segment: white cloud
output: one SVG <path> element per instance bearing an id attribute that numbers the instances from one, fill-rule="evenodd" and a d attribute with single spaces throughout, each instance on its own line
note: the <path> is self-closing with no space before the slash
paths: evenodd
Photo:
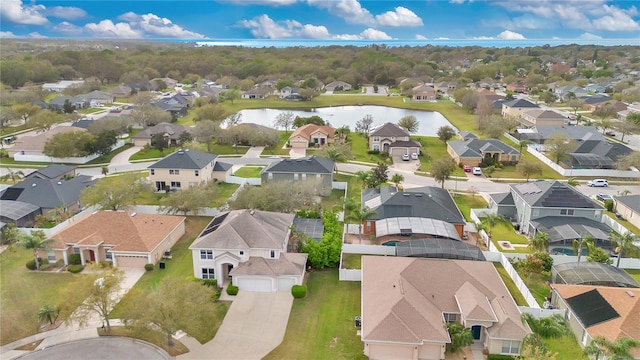
<path id="1" fill-rule="evenodd" d="M 451 0 L 448 2 L 455 4 L 462 4 L 466 1 L 464 0 Z"/>
<path id="2" fill-rule="evenodd" d="M 404 7 L 396 7 L 393 11 L 389 11 L 379 15 L 375 16 L 376 23 L 381 26 L 404 27 L 422 26 L 423 22 L 421 18 L 417 16 L 414 12 Z"/>
<path id="3" fill-rule="evenodd" d="M 476 37 L 472 37 L 471 39 L 476 40 L 492 40 L 496 39 L 494 37 L 486 36 L 480 36 Z"/>
<path id="4" fill-rule="evenodd" d="M 33 33 L 29 33 L 28 36 L 29 38 L 40 39 L 48 38 L 47 36 L 39 34 L 38 32 L 31 32 Z"/>
<path id="5" fill-rule="evenodd" d="M 206 37 L 196 32 L 189 31 L 176 24 L 172 23 L 172 21 L 166 18 L 161 18 L 154 14 L 150 13 L 141 16 L 141 21 L 135 25 L 143 29 L 147 35 L 165 37 L 170 37 L 186 39 L 201 39 Z"/>
<path id="6" fill-rule="evenodd" d="M 61 19 L 70 20 L 82 18 L 86 16 L 87 14 L 85 10 L 75 7 L 71 7 L 56 6 L 46 9 L 45 15 L 55 17 Z"/>
<path id="7" fill-rule="evenodd" d="M 522 34 L 510 31 L 511 30 L 505 30 L 496 36 L 497 39 L 508 40 L 522 40 L 526 38 L 522 35 Z"/>
<path id="8" fill-rule="evenodd" d="M 0 38 L 27 38 L 40 39 L 47 38 L 47 36 L 42 35 L 37 32 L 33 32 L 26 35 L 16 35 L 9 31 L 0 31 Z"/>
<path id="9" fill-rule="evenodd" d="M 309 24 L 304 25 L 294 20 L 287 20 L 276 22 L 267 15 L 263 14 L 250 20 L 242 20 L 238 23 L 240 27 L 250 29 L 251 34 L 258 38 L 278 39 L 295 37 L 299 38 L 314 39 L 325 39 L 330 37 L 328 29 L 324 26 L 317 26 Z"/>
<path id="10" fill-rule="evenodd" d="M 13 32 L 7 31 L 0 31 L 0 38 L 16 38 L 17 36 L 12 33 Z"/>
<path id="11" fill-rule="evenodd" d="M 131 28 L 130 24 L 122 22 L 115 24 L 110 20 L 104 20 L 98 23 L 89 23 L 84 26 L 85 30 L 91 35 L 98 37 L 110 38 L 114 38 L 137 39 L 143 37 L 143 33 L 141 31 L 137 30 Z"/>
<path id="12" fill-rule="evenodd" d="M 368 28 L 359 34 L 345 34 L 337 35 L 333 36 L 333 39 L 342 40 L 389 40 L 393 39 L 389 35 L 382 31 L 377 30 L 372 28 Z"/>
<path id="13" fill-rule="evenodd" d="M 62 33 L 66 35 L 78 35 L 82 34 L 83 30 L 82 28 L 68 22 L 64 21 L 54 26 L 53 29 L 54 31 Z"/>
<path id="14" fill-rule="evenodd" d="M 438 37 L 436 38 L 434 39 L 436 40 L 451 40 L 447 37 Z"/>
<path id="15" fill-rule="evenodd" d="M 599 40 L 603 39 L 602 37 L 588 32 L 586 32 L 577 37 L 577 39 L 582 40 Z"/>
<path id="16" fill-rule="evenodd" d="M 621 10 L 620 8 L 613 6 L 603 5 L 604 12 L 609 14 L 595 19 L 592 21 L 594 29 L 608 31 L 636 31 L 640 29 L 640 24 L 631 18 L 630 14 L 637 14 L 637 9 L 633 7 L 627 11 Z"/>
<path id="17" fill-rule="evenodd" d="M 307 0 L 309 4 L 326 9 L 332 14 L 340 17 L 349 23 L 371 25 L 375 24 L 375 21 L 371 13 L 367 10 L 363 8 L 357 0 Z"/>
<path id="18" fill-rule="evenodd" d="M 426 40 L 428 39 L 424 36 L 420 34 L 416 34 L 415 37 L 416 40 Z"/>
<path id="19" fill-rule="evenodd" d="M 5 21 L 12 23 L 26 25 L 43 25 L 48 23 L 47 18 L 41 13 L 47 8 L 43 5 L 24 5 L 22 0 L 4 0 L 0 2 L 0 17 Z"/>
<path id="20" fill-rule="evenodd" d="M 218 2 L 229 3 L 233 3 L 239 5 L 260 5 L 277 6 L 281 6 L 290 5 L 295 3 L 299 0 L 222 0 Z"/>

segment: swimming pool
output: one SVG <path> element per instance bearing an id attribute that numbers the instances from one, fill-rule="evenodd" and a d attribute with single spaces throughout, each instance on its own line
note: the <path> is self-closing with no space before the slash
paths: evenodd
<path id="1" fill-rule="evenodd" d="M 574 252 L 573 248 L 552 248 L 551 250 L 551 254 L 561 254 L 573 256 L 577 256 L 576 255 Z M 582 256 L 586 256 L 587 254 L 587 249 L 585 248 L 583 248 L 581 252 L 582 252 Z"/>

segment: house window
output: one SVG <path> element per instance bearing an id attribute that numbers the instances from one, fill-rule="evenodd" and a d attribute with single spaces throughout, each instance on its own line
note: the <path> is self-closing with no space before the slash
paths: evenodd
<path id="1" fill-rule="evenodd" d="M 450 323 L 457 322 L 457 314 L 449 313 L 443 313 L 444 318 L 445 322 Z"/>
<path id="2" fill-rule="evenodd" d="M 80 250 L 79 247 L 73 247 L 74 254 L 78 254 L 78 255 L 80 254 Z"/>
<path id="3" fill-rule="evenodd" d="M 502 345 L 502 351 L 500 351 L 504 354 L 519 354 L 520 345 L 520 341 L 512 340 L 503 340 Z"/>
<path id="4" fill-rule="evenodd" d="M 202 279 L 215 279 L 215 273 L 213 268 L 202 268 Z"/>
<path id="5" fill-rule="evenodd" d="M 298 174 L 296 173 L 294 173 L 293 176 L 293 180 L 295 181 L 299 180 Z"/>
<path id="6" fill-rule="evenodd" d="M 172 180 L 171 184 L 171 188 L 179 188 L 177 189 L 181 188 L 181 182 L 173 182 Z"/>
<path id="7" fill-rule="evenodd" d="M 180 171 L 179 169 L 170 169 L 169 172 L 169 174 L 174 175 L 179 175 Z"/>
<path id="8" fill-rule="evenodd" d="M 244 255 L 244 251 L 242 250 L 240 250 L 239 253 L 240 256 Z"/>
<path id="9" fill-rule="evenodd" d="M 379 142 L 380 141 L 379 137 L 375 136 L 374 138 L 373 136 L 373 141 L 375 142 Z"/>
<path id="10" fill-rule="evenodd" d="M 55 253 L 54 251 L 48 251 L 47 254 L 47 260 L 50 262 L 56 262 L 56 258 Z"/>
<path id="11" fill-rule="evenodd" d="M 273 173 L 268 173 L 268 180 L 273 180 Z"/>
<path id="12" fill-rule="evenodd" d="M 321 179 L 321 174 L 316 174 L 316 179 Z"/>
<path id="13" fill-rule="evenodd" d="M 200 258 L 205 260 L 209 260 L 213 259 L 213 250 L 200 250 Z"/>
<path id="14" fill-rule="evenodd" d="M 113 261 L 113 255 L 110 251 L 110 248 L 105 248 L 105 260 L 108 261 Z"/>
<path id="15" fill-rule="evenodd" d="M 574 209 L 561 209 L 560 212 L 561 215 L 569 216 L 573 216 L 574 214 Z"/>
<path id="16" fill-rule="evenodd" d="M 199 176 L 199 170 L 195 170 L 195 175 L 196 177 Z"/>
<path id="17" fill-rule="evenodd" d="M 395 136 L 392 136 L 391 139 L 392 142 L 396 141 L 395 140 Z"/>
<path id="18" fill-rule="evenodd" d="M 150 175 L 155 175 L 155 169 L 150 169 Z"/>
<path id="19" fill-rule="evenodd" d="M 275 258 L 275 250 L 271 250 L 270 253 L 270 258 Z"/>
<path id="20" fill-rule="evenodd" d="M 308 174 L 303 173 L 302 175 L 301 173 L 302 179 L 302 180 L 306 180 L 306 175 Z"/>
<path id="21" fill-rule="evenodd" d="M 380 150 L 379 145 L 374 145 L 373 148 L 374 151 L 379 151 Z"/>

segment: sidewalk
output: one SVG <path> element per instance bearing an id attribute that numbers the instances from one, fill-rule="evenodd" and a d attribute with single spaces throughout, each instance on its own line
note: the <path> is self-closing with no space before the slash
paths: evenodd
<path id="1" fill-rule="evenodd" d="M 240 157 L 243 158 L 260 158 L 260 156 L 264 150 L 266 148 L 263 146 L 251 146 L 245 154 Z"/>

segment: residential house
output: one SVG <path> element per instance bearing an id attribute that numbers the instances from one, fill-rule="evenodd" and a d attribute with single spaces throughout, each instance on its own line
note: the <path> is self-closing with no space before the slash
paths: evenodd
<path id="1" fill-rule="evenodd" d="M 580 98 L 581 97 L 588 96 L 588 91 L 581 87 L 570 85 L 564 86 L 555 88 L 554 92 L 558 97 L 559 101 L 564 101 L 568 100 L 567 96 L 571 94 L 574 97 Z"/>
<path id="2" fill-rule="evenodd" d="M 261 181 L 263 184 L 271 182 L 282 181 L 316 181 L 319 193 L 323 196 L 328 196 L 331 194 L 333 178 L 333 174 L 336 169 L 335 162 L 327 158 L 315 156 L 293 159 L 283 159 L 271 163 L 261 171 Z"/>
<path id="3" fill-rule="evenodd" d="M 219 161 L 216 161 L 213 168 L 213 180 L 215 181 L 222 182 L 226 182 L 228 177 L 232 175 L 232 171 L 233 165 L 228 163 L 224 163 Z"/>
<path id="4" fill-rule="evenodd" d="M 539 109 L 539 106 L 527 100 L 523 99 L 515 99 L 503 103 L 502 106 L 502 113 L 501 111 L 503 117 L 509 117 L 517 119 L 521 117 L 524 112 L 534 109 Z"/>
<path id="5" fill-rule="evenodd" d="M 12 147 L 7 149 L 10 157 L 14 157 L 16 155 L 43 155 L 44 147 L 46 142 L 53 137 L 58 134 L 70 132 L 86 131 L 86 130 L 70 126 L 54 126 L 50 130 L 34 135 L 19 136 L 15 141 L 15 145 Z"/>
<path id="6" fill-rule="evenodd" d="M 434 88 L 438 94 L 453 94 L 457 88 L 457 83 L 455 82 L 441 82 L 434 84 Z"/>
<path id="7" fill-rule="evenodd" d="M 95 182 L 90 176 L 82 175 L 78 175 L 69 179 L 40 177 L 36 176 L 26 178 L 20 182 L 9 187 L 0 192 L 0 200 L 17 201 L 34 205 L 39 208 L 39 213 L 47 217 L 51 215 L 58 209 L 62 209 L 71 214 L 76 214 L 81 210 L 80 195 L 82 191 L 87 187 L 93 186 Z"/>
<path id="8" fill-rule="evenodd" d="M 590 140 L 604 140 L 604 136 L 600 133 L 596 127 L 592 126 L 561 126 L 539 125 L 529 129 L 516 129 L 515 137 L 521 140 L 527 140 L 535 144 L 539 149 L 543 149 L 545 147 L 538 145 L 543 145 L 548 141 L 553 140 L 558 133 L 566 134 L 567 140 L 579 142 Z"/>
<path id="9" fill-rule="evenodd" d="M 183 187 L 191 187 L 203 182 L 208 182 L 214 178 L 213 171 L 217 155 L 187 149 L 185 150 L 180 149 L 149 166 L 150 175 L 149 179 L 156 191 L 162 191 L 176 189 L 180 189 Z"/>
<path id="10" fill-rule="evenodd" d="M 585 86 L 585 90 L 588 92 L 595 93 L 597 94 L 604 93 L 607 88 L 611 87 L 611 84 L 605 83 L 600 83 L 596 84 L 589 84 Z"/>
<path id="11" fill-rule="evenodd" d="M 527 84 L 519 82 L 515 83 L 512 83 L 507 85 L 506 87 L 506 91 L 510 91 L 516 93 L 526 93 L 527 91 Z"/>
<path id="12" fill-rule="evenodd" d="M 334 81 L 330 83 L 324 86 L 327 91 L 347 91 L 352 89 L 352 85 L 343 81 Z"/>
<path id="13" fill-rule="evenodd" d="M 492 159 L 490 163 L 495 163 L 500 162 L 504 164 L 508 164 L 517 163 L 520 159 L 521 153 L 512 147 L 497 139 L 471 139 L 467 140 L 453 140 L 447 142 L 447 150 L 449 154 L 457 164 L 473 166 L 479 166 L 480 164 L 487 163 L 487 159 Z"/>
<path id="14" fill-rule="evenodd" d="M 588 105 L 588 107 L 591 111 L 595 111 L 604 106 L 609 103 L 615 109 L 616 113 L 622 111 L 627 110 L 628 106 L 624 103 L 620 101 L 616 100 L 610 100 L 612 101 L 601 102 L 596 104 L 592 104 Z"/>
<path id="15" fill-rule="evenodd" d="M 403 154 L 420 153 L 420 143 L 417 142 L 410 139 L 410 134 L 408 130 L 396 124 L 389 122 L 371 129 L 369 133 L 369 149 L 387 152 L 391 155 L 395 155 L 398 156 Z"/>
<path id="16" fill-rule="evenodd" d="M 77 109 L 82 109 L 88 107 L 89 104 L 87 103 L 85 98 L 78 96 L 71 97 L 67 96 L 60 95 L 50 100 L 48 104 L 48 108 L 54 110 L 59 111 L 63 111 L 65 103 L 69 102 L 69 104 Z"/>
<path id="17" fill-rule="evenodd" d="M 460 131 L 458 134 L 461 140 L 465 141 L 468 140 L 475 139 L 479 139 L 479 137 L 475 134 L 473 132 L 464 130 L 465 131 Z"/>
<path id="18" fill-rule="evenodd" d="M 490 208 L 495 209 L 497 213 L 511 219 L 515 224 L 516 229 L 532 238 L 538 232 L 548 233 L 550 245 L 559 248 L 565 247 L 571 249 L 573 240 L 582 238 L 587 235 L 593 236 L 597 245 L 610 245 L 608 239 L 610 229 L 601 222 L 604 210 L 602 206 L 567 184 L 557 181 L 544 181 L 543 180 L 521 184 L 510 184 L 510 195 L 503 193 L 490 195 Z"/>
<path id="19" fill-rule="evenodd" d="M 150 104 L 170 113 L 174 117 L 178 117 L 185 116 L 190 106 L 190 102 L 184 97 L 180 95 L 175 95 L 168 98 L 164 98 Z"/>
<path id="20" fill-rule="evenodd" d="M 299 93 L 301 89 L 288 86 L 286 86 L 281 89 L 280 90 L 280 98 L 285 99 L 290 98 L 301 95 Z"/>
<path id="21" fill-rule="evenodd" d="M 384 242 L 384 236 L 397 236 L 428 238 L 446 238 L 459 240 L 463 237 L 466 221 L 447 190 L 432 186 L 406 189 L 402 192 L 392 186 L 383 186 L 378 189 L 374 188 L 362 190 L 362 206 L 373 210 L 377 213 L 364 221 L 362 231 L 364 235 L 374 233 L 380 242 Z"/>
<path id="22" fill-rule="evenodd" d="M 295 215 L 246 209 L 219 213 L 206 227 L 189 248 L 192 252 L 194 277 L 204 279 L 216 279 L 219 287 L 230 282 L 242 291 L 272 292 L 277 291 L 291 291 L 292 285 L 301 285 L 305 274 L 307 254 L 287 252 L 288 244 Z"/>
<path id="23" fill-rule="evenodd" d="M 258 84 L 259 87 L 263 87 L 272 88 L 276 87 L 278 81 L 276 80 L 266 80 Z"/>
<path id="24" fill-rule="evenodd" d="M 567 311 L 566 317 L 576 339 L 582 347 L 588 346 L 594 338 L 601 336 L 612 342 L 624 337 L 640 341 L 640 292 L 639 288 L 628 288 L 582 285 L 551 284 L 551 300 L 553 307 Z M 629 349 L 633 359 L 640 359 L 640 348 Z"/>
<path id="25" fill-rule="evenodd" d="M 517 119 L 520 124 L 525 128 L 529 128 L 540 125 L 547 126 L 563 126 L 569 120 L 562 115 L 554 111 L 548 110 L 536 109 L 532 109 L 534 110 L 529 110 L 522 113 L 520 118 Z"/>
<path id="26" fill-rule="evenodd" d="M 90 107 L 98 107 L 113 103 L 114 101 L 114 95 L 106 92 L 96 90 L 86 94 L 78 95 L 78 97 L 84 99 L 85 103 L 88 103 Z"/>
<path id="27" fill-rule="evenodd" d="M 471 331 L 475 345 L 482 347 L 490 354 L 519 355 L 523 338 L 532 332 L 528 326 L 521 318 L 521 313 L 497 271 L 491 262 L 462 260 L 427 259 L 402 257 L 362 256 L 361 323 L 361 339 L 364 345 L 364 354 L 371 359 L 445 359 L 446 345 L 452 342 L 445 324 L 451 322 L 459 323 Z"/>
<path id="28" fill-rule="evenodd" d="M 243 99 L 264 99 L 271 95 L 271 91 L 270 88 L 266 87 L 256 87 L 256 88 L 243 92 L 241 96 L 242 98 Z"/>
<path id="29" fill-rule="evenodd" d="M 143 268 L 147 264 L 157 264 L 170 251 L 172 246 L 185 234 L 185 217 L 165 215 L 117 211 L 97 211 L 86 217 L 74 222 L 68 227 L 52 236 L 53 242 L 46 254 L 50 261 L 64 260 L 65 265 L 69 265 L 69 256 L 73 254 L 79 254 L 82 265 L 107 261 L 118 267 Z"/>
<path id="30" fill-rule="evenodd" d="M 484 99 L 492 103 L 497 100 L 504 100 L 505 98 L 504 96 L 496 94 L 495 92 L 484 88 L 480 88 L 475 92 L 478 94 L 479 100 Z"/>
<path id="31" fill-rule="evenodd" d="M 172 147 L 180 145 L 180 136 L 185 132 L 190 133 L 192 129 L 181 125 L 163 122 L 153 126 L 149 127 L 131 137 L 135 146 L 151 145 L 151 141 L 154 136 L 158 134 L 162 134 L 167 143 L 168 146 Z"/>
<path id="32" fill-rule="evenodd" d="M 25 178 L 35 178 L 46 179 L 59 180 L 71 178 L 75 176 L 75 167 L 62 164 L 52 164 L 50 165 L 36 170 L 28 174 Z"/>
<path id="33" fill-rule="evenodd" d="M 120 85 L 120 86 L 115 87 L 108 90 L 109 94 L 110 94 L 114 97 L 121 97 L 125 98 L 130 96 L 132 92 L 132 88 L 128 86 L 124 85 Z"/>
<path id="34" fill-rule="evenodd" d="M 335 128 L 326 125 L 322 126 L 314 124 L 308 124 L 298 128 L 293 132 L 288 141 L 291 148 L 307 148 L 311 146 L 321 146 L 335 142 Z"/>
<path id="35" fill-rule="evenodd" d="M 431 86 L 426 84 L 422 84 L 412 88 L 411 92 L 412 96 L 412 100 L 417 101 L 435 101 L 437 98 L 437 94 L 435 89 Z"/>
<path id="36" fill-rule="evenodd" d="M 587 140 L 576 142 L 565 163 L 572 168 L 585 169 L 614 169 L 619 158 L 630 154 L 634 151 L 623 144 L 617 143 L 612 143 L 602 140 Z"/>
<path id="37" fill-rule="evenodd" d="M 580 99 L 584 101 L 585 105 L 585 108 L 589 109 L 590 111 L 594 111 L 596 108 L 602 104 L 613 101 L 613 99 L 607 95 L 603 94 L 599 94 L 597 95 L 580 97 Z"/>
<path id="38" fill-rule="evenodd" d="M 56 83 L 46 83 L 42 85 L 43 90 L 60 93 L 69 87 L 79 85 L 84 83 L 84 80 L 63 80 Z"/>
<path id="39" fill-rule="evenodd" d="M 159 86 L 162 85 L 160 82 L 164 83 L 165 86 L 166 84 L 166 88 L 170 88 L 172 89 L 179 85 L 179 81 L 168 77 L 164 77 L 162 78 L 155 78 L 149 81 L 153 87 L 149 89 L 152 90 L 162 90 L 164 89 Z"/>
<path id="40" fill-rule="evenodd" d="M 151 82 L 147 81 L 141 81 L 143 82 L 128 83 L 124 85 L 126 86 L 137 92 L 144 91 L 154 91 L 158 90 L 158 89 L 155 83 L 152 84 Z"/>
<path id="41" fill-rule="evenodd" d="M 640 229 L 640 195 L 636 194 L 637 195 L 618 195 L 613 197 L 614 201 L 614 208 L 616 213 L 619 214 L 626 220 Z"/>

